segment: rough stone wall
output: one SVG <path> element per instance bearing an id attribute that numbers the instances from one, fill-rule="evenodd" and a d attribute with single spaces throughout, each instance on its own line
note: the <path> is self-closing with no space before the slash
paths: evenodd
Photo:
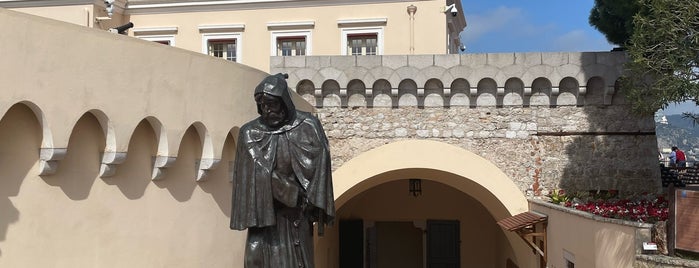
<path id="1" fill-rule="evenodd" d="M 561 188 L 574 190 L 618 189 L 624 191 L 656 191 L 660 188 L 657 161 L 653 161 L 657 150 L 652 118 L 636 118 L 628 113 L 627 106 L 550 107 L 483 107 L 419 108 L 415 107 L 389 108 L 318 108 L 318 116 L 323 123 L 332 147 L 333 167 L 337 168 L 361 153 L 388 143 L 406 139 L 430 139 L 459 146 L 493 162 L 517 184 L 521 190 L 529 195 L 544 195 L 553 189 Z"/>
<path id="2" fill-rule="evenodd" d="M 404 139 L 430 139 L 459 146 L 492 161 L 503 171 L 528 195 L 546 195 L 551 190 L 560 188 L 572 191 L 615 189 L 625 192 L 656 192 L 661 189 L 657 158 L 657 146 L 653 118 L 632 116 L 616 83 L 622 74 L 625 55 L 621 52 L 584 52 L 580 53 L 518 53 L 439 55 L 338 56 L 272 57 L 270 70 L 289 74 L 289 83 L 299 95 L 315 106 L 331 141 L 334 169 L 369 149 Z"/>

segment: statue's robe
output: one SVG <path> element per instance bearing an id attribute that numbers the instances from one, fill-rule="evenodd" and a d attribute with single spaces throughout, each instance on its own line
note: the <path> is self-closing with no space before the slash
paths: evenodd
<path id="1" fill-rule="evenodd" d="M 335 213 L 331 174 L 331 165 L 327 139 L 319 120 L 309 113 L 293 110 L 294 116 L 287 124 L 277 129 L 271 129 L 261 122 L 259 118 L 246 124 L 240 129 L 234 167 L 232 209 L 230 228 L 237 230 L 248 229 L 248 238 L 245 257 L 245 268 L 254 268 L 313 267 L 313 222 L 317 222 L 320 228 L 333 220 Z"/>

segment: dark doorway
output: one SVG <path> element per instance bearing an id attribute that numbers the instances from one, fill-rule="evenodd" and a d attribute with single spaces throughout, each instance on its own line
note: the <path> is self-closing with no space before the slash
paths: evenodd
<path id="1" fill-rule="evenodd" d="M 433 220 L 427 220 L 427 268 L 460 268 L 460 226 L 459 221 Z"/>
<path id="2" fill-rule="evenodd" d="M 340 220 L 339 226 L 340 234 L 339 232 L 340 268 L 359 268 L 363 267 L 363 259 L 364 261 L 363 249 L 364 233 L 363 220 L 359 219 L 355 219 L 351 220 Z"/>

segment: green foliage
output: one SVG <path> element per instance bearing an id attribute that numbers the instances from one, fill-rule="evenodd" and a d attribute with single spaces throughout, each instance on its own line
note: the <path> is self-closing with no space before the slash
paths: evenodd
<path id="1" fill-rule="evenodd" d="M 560 189 L 554 189 L 549 195 L 550 199 L 551 197 L 551 202 L 555 204 L 565 203 L 571 200 L 571 197 L 567 196 L 564 190 Z"/>
<path id="2" fill-rule="evenodd" d="M 688 101 L 699 101 L 699 1 L 671 0 L 640 0 L 641 9 L 634 19 L 634 32 L 628 46 L 628 55 L 627 72 L 621 84 L 634 111 L 643 114 L 651 114 L 658 110 L 666 107 L 670 103 Z"/>
<path id="3" fill-rule="evenodd" d="M 611 43 L 624 47 L 630 39 L 634 31 L 633 16 L 638 12 L 639 8 L 638 0 L 595 0 L 595 4 L 590 12 L 589 21 L 590 25 L 594 27 L 605 35 L 606 39 Z"/>

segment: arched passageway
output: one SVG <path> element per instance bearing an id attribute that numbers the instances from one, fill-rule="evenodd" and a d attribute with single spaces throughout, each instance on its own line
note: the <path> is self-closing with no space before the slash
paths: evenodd
<path id="1" fill-rule="evenodd" d="M 503 231 L 496 225 L 496 221 L 528 210 L 527 202 L 523 194 L 508 177 L 493 164 L 481 157 L 459 147 L 439 142 L 423 140 L 406 140 L 385 145 L 364 153 L 349 161 L 333 173 L 337 212 L 337 223 L 326 231 L 326 235 L 316 242 L 316 263 L 329 267 L 349 267 L 347 263 L 369 265 L 373 267 L 425 267 L 437 260 L 433 249 L 441 247 L 438 252 L 454 250 L 452 255 L 457 257 L 458 267 L 503 267 L 508 258 L 527 268 L 534 258 L 530 251 L 518 237 Z M 415 196 L 409 192 L 410 179 L 420 179 L 422 194 Z"/>

